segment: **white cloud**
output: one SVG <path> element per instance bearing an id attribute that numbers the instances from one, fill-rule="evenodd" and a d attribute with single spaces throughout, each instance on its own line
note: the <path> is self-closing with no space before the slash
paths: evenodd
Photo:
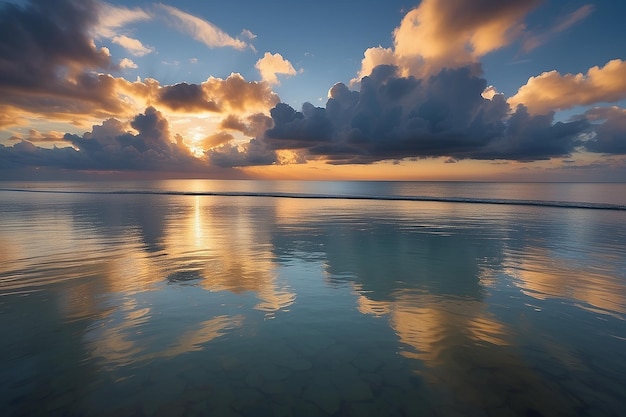
<path id="1" fill-rule="evenodd" d="M 292 64 L 287 60 L 282 57 L 280 53 L 273 54 L 266 52 L 263 57 L 256 62 L 255 66 L 259 71 L 263 80 L 271 84 L 280 84 L 277 75 L 280 74 L 291 76 L 297 75 L 297 73 Z"/>
<path id="2" fill-rule="evenodd" d="M 167 12 L 171 24 L 178 30 L 191 36 L 195 39 L 203 43 L 209 48 L 230 47 L 237 49 L 243 49 L 247 47 L 247 43 L 232 37 L 215 25 L 205 20 L 182 11 L 174 7 L 158 3 L 158 7 Z"/>
<path id="3" fill-rule="evenodd" d="M 248 29 L 244 29 L 241 34 L 240 36 L 247 39 L 252 40 L 258 37 L 257 36 L 257 35 L 253 33 L 249 30 Z"/>
<path id="4" fill-rule="evenodd" d="M 148 54 L 154 51 L 154 48 L 147 46 L 143 45 L 139 40 L 123 35 L 112 37 L 112 42 L 121 46 L 136 56 L 143 56 Z"/>
<path id="5" fill-rule="evenodd" d="M 136 8 L 132 9 L 124 7 L 114 6 L 107 3 L 101 3 L 99 13 L 99 22 L 95 29 L 96 36 L 111 38 L 115 37 L 117 34 L 115 30 L 137 21 L 151 20 L 152 16 L 147 12 L 140 8 Z"/>
<path id="6" fill-rule="evenodd" d="M 139 67 L 130 59 L 128 58 L 123 58 L 120 62 L 120 68 L 125 69 L 130 68 L 135 69 Z"/>

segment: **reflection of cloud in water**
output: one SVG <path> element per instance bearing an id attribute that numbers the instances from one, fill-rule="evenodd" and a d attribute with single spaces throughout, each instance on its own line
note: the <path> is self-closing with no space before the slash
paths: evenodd
<path id="1" fill-rule="evenodd" d="M 276 267 L 271 242 L 273 230 L 274 207 L 239 204 L 237 198 L 228 197 L 224 198 L 205 196 L 195 196 L 192 201 L 188 198 L 179 199 L 182 205 L 178 208 L 178 216 L 169 220 L 165 228 L 164 249 L 168 256 L 169 268 L 185 268 L 192 275 L 197 273 L 199 286 L 211 292 L 228 291 L 238 294 L 253 292 L 259 300 L 256 308 L 269 313 L 287 308 L 295 299 L 295 293 L 285 285 L 280 285 L 277 281 Z M 171 276 L 179 276 L 181 271 L 173 271 Z"/>
<path id="2" fill-rule="evenodd" d="M 408 292 L 398 292 L 388 301 L 379 301 L 371 300 L 361 293 L 358 299 L 358 309 L 365 314 L 373 314 L 377 316 L 388 315 L 390 326 L 395 330 L 403 344 L 409 347 L 401 352 L 404 356 L 424 361 L 426 366 L 438 366 L 443 359 L 445 350 L 467 343 L 477 344 L 484 343 L 500 346 L 507 346 L 511 344 L 508 338 L 508 332 L 505 326 L 489 314 L 484 303 L 473 300 L 448 298 L 425 294 L 420 295 Z"/>
<path id="3" fill-rule="evenodd" d="M 615 316 L 623 319 L 626 312 L 626 299 L 624 283 L 619 281 L 615 275 L 606 273 L 597 267 L 593 269 L 584 267 L 578 262 L 573 262 L 569 259 L 557 257 L 555 253 L 546 254 L 546 250 L 535 247 L 524 248 L 523 256 L 514 252 L 510 253 L 511 257 L 504 263 L 506 272 L 514 278 L 514 283 L 521 288 L 522 292 L 531 297 L 541 300 L 552 298 L 574 299 L 581 303 L 579 307 L 595 313 Z"/>
<path id="4" fill-rule="evenodd" d="M 118 309 L 126 311 L 123 315 L 113 314 L 101 326 L 93 328 L 87 331 L 85 337 L 92 349 L 90 356 L 104 360 L 105 367 L 112 368 L 157 358 L 176 356 L 183 353 L 201 350 L 205 344 L 225 335 L 229 331 L 243 326 L 243 315 L 230 316 L 226 315 L 217 316 L 197 324 L 195 329 L 186 331 L 180 335 L 170 331 L 149 337 L 144 333 L 150 333 L 153 328 L 166 328 L 167 324 L 162 323 L 168 318 L 158 317 L 152 315 L 153 308 L 138 308 L 136 299 L 126 298 Z"/>
<path id="5" fill-rule="evenodd" d="M 381 317 L 387 317 L 390 325 L 396 333 L 401 344 L 400 353 L 407 358 L 417 360 L 425 366 L 417 371 L 427 382 L 434 396 L 433 401 L 446 405 L 453 404 L 462 405 L 467 415 L 480 415 L 487 409 L 505 412 L 510 408 L 515 409 L 538 410 L 537 415 L 557 409 L 561 410 L 564 415 L 576 415 L 571 400 L 562 393 L 557 385 L 545 380 L 541 372 L 528 366 L 524 357 L 510 347 L 515 345 L 514 333 L 489 313 L 486 304 L 476 300 L 439 296 L 431 294 L 417 294 L 408 291 L 395 293 L 388 301 L 371 300 L 357 289 L 359 311 Z M 552 353 L 561 353 L 555 345 Z"/>

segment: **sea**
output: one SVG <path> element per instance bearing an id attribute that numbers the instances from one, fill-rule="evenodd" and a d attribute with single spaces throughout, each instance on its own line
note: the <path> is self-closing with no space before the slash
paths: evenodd
<path id="1" fill-rule="evenodd" d="M 170 180 L 166 181 L 0 182 L 0 416 L 267 416 L 288 417 L 311 416 L 623 416 L 626 411 L 626 183 L 380 182 Z"/>

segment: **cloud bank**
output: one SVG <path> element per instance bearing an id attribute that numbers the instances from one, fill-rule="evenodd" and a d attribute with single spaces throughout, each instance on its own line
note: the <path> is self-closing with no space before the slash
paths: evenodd
<path id="1" fill-rule="evenodd" d="M 534 161 L 569 155 L 581 143 L 582 137 L 591 128 L 587 119 L 554 123 L 553 115 L 531 115 L 523 105 L 513 111 L 500 93 L 487 100 L 481 95 L 487 86 L 485 79 L 473 75 L 476 70 L 475 66 L 444 70 L 426 79 L 399 76 L 399 68 L 391 66 L 377 66 L 372 73 L 361 80 L 359 92 L 351 90 L 341 82 L 331 88 L 325 108 L 305 103 L 299 112 L 283 102 L 278 104 L 270 111 L 273 126 L 262 135 L 254 140 L 255 152 L 271 150 L 296 150 L 307 158 L 325 159 L 335 164 L 364 164 L 384 160 L 397 160 L 407 158 L 449 157 L 457 160 L 465 159 Z M 221 165 L 239 166 L 251 163 L 240 154 L 229 148 L 222 151 L 215 149 L 210 157 Z"/>
<path id="2" fill-rule="evenodd" d="M 480 57 L 519 40 L 529 50 L 588 16 L 594 9 L 585 6 L 564 17 L 551 29 L 533 36 L 524 25 L 524 17 L 538 6 L 539 1 L 499 1 L 425 0 L 406 14 L 393 33 L 393 46 L 366 49 L 357 81 L 349 84 L 338 82 L 330 88 L 324 108 L 305 102 L 299 110 L 281 101 L 273 89 L 281 76 L 295 76 L 298 71 L 279 53 L 265 53 L 255 64 L 262 81 L 248 81 L 235 72 L 224 78 L 210 76 L 203 82 L 164 85 L 154 78 L 130 80 L 112 74 L 138 67 L 131 58 L 113 59 L 107 47 L 96 47 L 96 40 L 107 39 L 137 58 L 157 51 L 120 30 L 130 24 L 159 17 L 210 48 L 225 47 L 244 51 L 256 36 L 245 29 L 238 40 L 207 21 L 162 3 L 148 9 L 119 7 L 91 0 L 33 0 L 22 7 L 9 2 L 0 6 L 0 127 L 23 123 L 35 117 L 53 121 L 95 120 L 90 131 L 81 135 L 33 131 L 13 138 L 14 146 L 0 146 L 0 168 L 45 167 L 78 170 L 131 170 L 206 173 L 215 167 L 232 167 L 324 161 L 333 164 L 370 164 L 378 161 L 445 157 L 450 162 L 469 159 L 529 162 L 568 157 L 580 151 L 612 155 L 626 154 L 626 113 L 619 107 L 596 107 L 568 121 L 555 121 L 555 112 L 583 105 L 615 102 L 626 98 L 626 64 L 618 58 L 579 74 L 564 74 L 552 70 L 531 78 L 509 99 L 484 79 Z M 209 116 L 214 120 L 214 130 L 187 139 L 171 129 L 173 119 Z M 44 148 L 45 144 L 65 147 Z"/>

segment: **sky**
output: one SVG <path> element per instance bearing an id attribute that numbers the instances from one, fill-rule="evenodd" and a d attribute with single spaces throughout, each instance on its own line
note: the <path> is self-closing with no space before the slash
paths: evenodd
<path id="1" fill-rule="evenodd" d="M 626 3 L 617 1 L 465 0 L 381 1 L 273 1 L 233 0 L 226 2 L 170 1 L 0 0 L 0 179 L 164 178 L 210 178 L 424 180 L 626 181 L 626 48 Z"/>

